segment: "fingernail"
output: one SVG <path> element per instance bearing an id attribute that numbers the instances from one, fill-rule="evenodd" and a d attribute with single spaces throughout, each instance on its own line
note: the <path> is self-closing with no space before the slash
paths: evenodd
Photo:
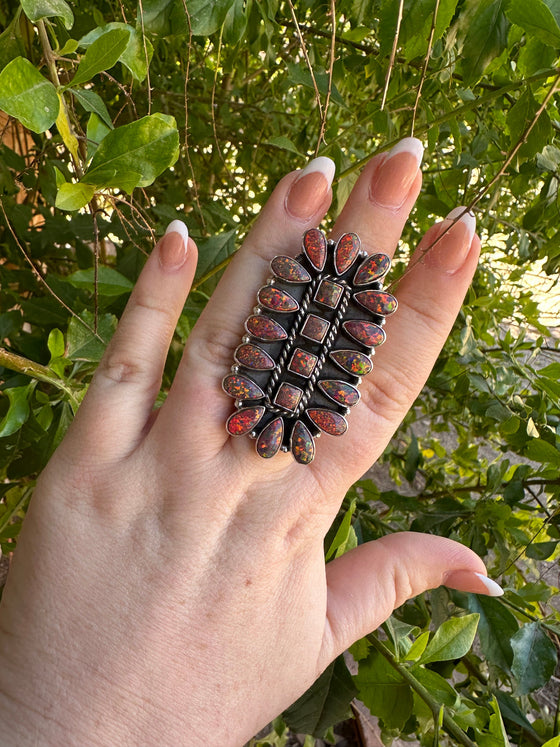
<path id="1" fill-rule="evenodd" d="M 485 595 L 495 597 L 501 596 L 505 593 L 500 585 L 483 574 L 467 570 L 456 570 L 450 572 L 444 576 L 443 583 L 444 585 L 457 590 Z"/>
<path id="2" fill-rule="evenodd" d="M 180 220 L 175 219 L 170 223 L 164 235 L 158 245 L 158 256 L 161 267 L 166 270 L 177 270 L 183 265 L 186 259 L 188 236 L 189 236 L 187 226 Z"/>
<path id="3" fill-rule="evenodd" d="M 404 203 L 419 170 L 423 155 L 423 145 L 417 138 L 407 137 L 395 145 L 387 154 L 374 173 L 370 187 L 370 198 L 373 203 L 381 207 L 397 211 Z"/>
<path id="4" fill-rule="evenodd" d="M 302 220 L 308 220 L 312 218 L 322 205 L 329 192 L 335 173 L 335 164 L 330 158 L 322 156 L 314 159 L 303 169 L 297 178 L 292 184 L 286 198 L 286 209 L 292 216 Z"/>
<path id="5" fill-rule="evenodd" d="M 443 270 L 448 274 L 454 274 L 462 267 L 469 252 L 476 228 L 476 219 L 473 213 L 469 211 L 463 205 L 452 210 L 443 222 L 439 224 L 441 237 L 426 253 L 425 257 L 428 264 Z"/>

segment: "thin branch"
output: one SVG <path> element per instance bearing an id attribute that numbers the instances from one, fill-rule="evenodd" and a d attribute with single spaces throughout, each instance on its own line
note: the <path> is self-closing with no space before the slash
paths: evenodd
<path id="1" fill-rule="evenodd" d="M 399 4 L 397 22 L 389 63 L 386 74 L 384 87 L 380 109 L 383 111 L 386 101 L 391 75 L 395 62 L 396 54 L 400 32 L 400 28 L 403 14 L 404 0 L 399 0 Z"/>
<path id="2" fill-rule="evenodd" d="M 312 82 L 314 88 L 316 101 L 318 108 L 321 121 L 323 118 L 323 109 L 320 94 L 312 66 L 308 54 L 304 39 L 295 13 L 295 9 L 292 0 L 288 0 L 290 10 L 298 38 L 301 50 L 305 60 L 306 64 L 311 76 Z"/>
<path id="3" fill-rule="evenodd" d="M 62 379 L 55 374 L 52 370 L 47 367 L 0 347 L 0 365 L 8 369 L 28 376 L 34 379 L 50 384 L 67 394 L 73 405 L 73 409 L 77 409 L 79 403 L 75 391 Z"/>
<path id="4" fill-rule="evenodd" d="M 336 4 L 335 0 L 331 0 L 331 14 L 332 28 L 330 52 L 330 60 L 328 74 L 328 85 L 323 114 L 321 118 L 321 123 L 320 130 L 315 152 L 315 157 L 318 155 L 321 144 L 324 140 L 324 135 L 326 127 L 328 111 L 330 103 L 333 81 L 333 73 L 336 48 Z"/>
<path id="5" fill-rule="evenodd" d="M 422 70 L 420 81 L 417 90 L 416 97 L 413 109 L 411 128 L 411 136 L 414 136 L 414 131 L 418 107 L 421 97 L 423 86 L 426 78 L 428 66 L 431 55 L 433 42 L 435 31 L 440 0 L 436 0 L 432 19 L 432 23 L 429 37 L 427 50 Z"/>
<path id="6" fill-rule="evenodd" d="M 148 92 L 148 114 L 151 114 L 152 98 L 152 93 L 150 76 L 148 52 L 147 48 L 144 24 L 144 17 L 143 0 L 139 0 L 138 5 L 139 3 L 140 14 L 141 28 L 144 52 L 146 67 L 146 80 Z"/>

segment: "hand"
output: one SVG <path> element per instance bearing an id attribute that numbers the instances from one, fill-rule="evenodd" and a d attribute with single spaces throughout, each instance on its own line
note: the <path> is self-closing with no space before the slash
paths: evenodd
<path id="1" fill-rule="evenodd" d="M 168 347 L 195 272 L 196 247 L 176 221 L 149 258 L 74 423 L 40 479 L 26 519 L 0 611 L 0 712 L 14 728 L 14 744 L 83 745 L 202 745 L 211 744 L 240 745 L 297 698 L 341 651 L 384 621 L 405 599 L 443 583 L 468 591 L 496 593 L 480 559 L 468 549 L 445 538 L 407 533 L 365 544 L 324 567 L 323 539 L 349 486 L 378 458 L 422 387 L 449 332 L 476 267 L 480 247 L 471 215 L 434 225 L 422 242 L 398 288 L 399 312 L 387 322 L 387 342 L 375 353 L 374 372 L 362 382 L 360 403 L 350 415 L 348 433 L 339 439 L 323 436 L 311 466 L 296 465 L 289 453 L 261 460 L 249 438 L 229 439 L 223 426 L 233 407 L 220 385 L 273 255 L 298 252 L 303 231 L 320 223 L 331 201 L 332 162 L 317 158 L 304 171 L 290 173 L 278 185 L 194 329 L 164 406 L 153 411 Z M 332 232 L 356 231 L 366 250 L 392 254 L 420 188 L 420 142 L 410 138 L 366 166 Z M 423 253 L 447 227 L 437 246 Z"/>

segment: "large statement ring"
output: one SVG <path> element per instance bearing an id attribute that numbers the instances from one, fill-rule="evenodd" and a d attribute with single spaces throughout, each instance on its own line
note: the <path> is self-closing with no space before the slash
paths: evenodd
<path id="1" fill-rule="evenodd" d="M 315 439 L 322 432 L 337 436 L 346 433 L 348 425 L 345 415 L 360 399 L 358 388 L 362 377 L 371 371 L 374 348 L 384 342 L 385 334 L 382 328 L 386 316 L 396 311 L 397 301 L 392 295 L 382 290 L 381 280 L 390 268 L 389 256 L 379 253 L 369 256 L 362 250 L 359 237 L 354 233 L 345 233 L 336 242 L 329 240 L 320 229 L 314 228 L 303 235 L 303 253 L 296 258 L 277 256 L 271 262 L 272 277 L 257 293 L 258 304 L 245 323 L 246 334 L 235 351 L 232 372 L 223 379 L 223 390 L 236 400 L 237 411 L 228 418 L 226 428 L 231 436 L 249 435 L 256 440 L 256 453 L 265 458 L 273 457 L 280 449 L 291 452 L 298 463 L 309 464 L 315 457 Z"/>

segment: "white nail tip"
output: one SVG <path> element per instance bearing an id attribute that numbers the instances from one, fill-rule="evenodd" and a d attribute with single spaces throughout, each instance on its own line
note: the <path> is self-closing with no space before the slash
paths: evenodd
<path id="1" fill-rule="evenodd" d="M 173 232 L 179 233 L 182 237 L 186 248 L 189 236 L 188 229 L 184 222 L 178 219 L 174 219 L 169 225 L 166 230 L 166 234 Z"/>
<path id="2" fill-rule="evenodd" d="M 467 208 L 463 206 L 458 206 L 449 212 L 449 213 L 446 217 L 447 220 L 454 220 L 458 219 L 465 224 L 469 232 L 471 239 L 474 235 L 476 227 L 476 219 L 473 213 L 467 210 Z"/>
<path id="3" fill-rule="evenodd" d="M 422 143 L 419 139 L 412 137 L 407 137 L 398 142 L 388 153 L 388 158 L 391 158 L 399 153 L 408 152 L 416 158 L 418 166 L 419 167 L 422 161 L 424 150 Z"/>
<path id="4" fill-rule="evenodd" d="M 494 581 L 483 574 L 479 573 L 475 573 L 475 574 L 485 586 L 487 590 L 489 595 L 495 597 L 502 596 L 504 593 L 504 591 L 500 585 Z"/>
<path id="5" fill-rule="evenodd" d="M 335 176 L 335 163 L 329 158 L 324 156 L 320 156 L 310 161 L 307 165 L 301 172 L 299 178 L 311 173 L 321 172 L 324 175 L 330 187 Z"/>

